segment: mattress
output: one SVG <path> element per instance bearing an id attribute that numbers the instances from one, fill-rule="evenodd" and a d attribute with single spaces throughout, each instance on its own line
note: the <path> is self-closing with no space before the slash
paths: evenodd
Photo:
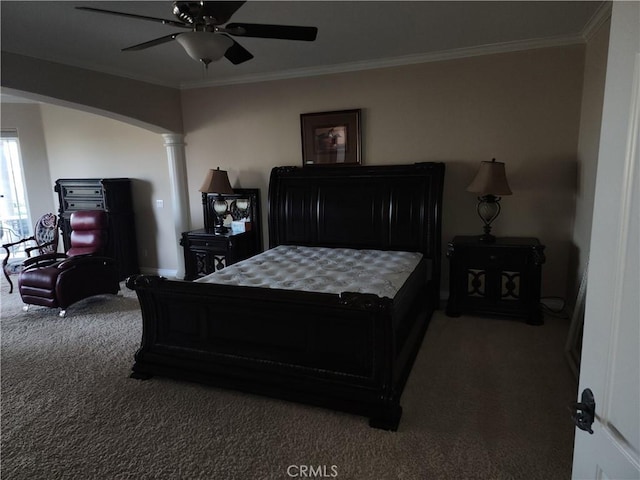
<path id="1" fill-rule="evenodd" d="M 291 290 L 337 294 L 344 292 L 366 293 L 393 299 L 421 262 L 423 255 L 417 252 L 366 250 L 281 245 L 201 278 L 195 282 Z"/>

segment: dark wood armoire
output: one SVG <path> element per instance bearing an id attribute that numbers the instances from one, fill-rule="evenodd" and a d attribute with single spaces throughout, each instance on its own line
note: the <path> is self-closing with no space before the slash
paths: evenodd
<path id="1" fill-rule="evenodd" d="M 120 278 L 124 279 L 128 276 L 139 272 L 136 235 L 131 188 L 131 180 L 127 178 L 94 178 L 90 179 L 58 179 L 54 187 L 59 199 L 59 220 L 65 251 L 70 248 L 70 219 L 72 212 L 80 210 L 105 210 L 109 215 L 109 230 L 106 256 L 115 258 L 118 264 Z"/>

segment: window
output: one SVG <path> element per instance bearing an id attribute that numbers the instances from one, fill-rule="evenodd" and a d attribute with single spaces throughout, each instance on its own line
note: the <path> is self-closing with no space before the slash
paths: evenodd
<path id="1" fill-rule="evenodd" d="M 10 243 L 32 235 L 32 224 L 27 206 L 19 141 L 16 130 L 1 130 L 0 135 L 1 146 L 0 153 L 0 243 Z M 24 255 L 23 251 L 12 252 L 18 256 Z"/>

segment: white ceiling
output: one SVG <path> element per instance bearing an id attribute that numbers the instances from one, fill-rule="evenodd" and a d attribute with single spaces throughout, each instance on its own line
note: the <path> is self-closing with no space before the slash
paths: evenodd
<path id="1" fill-rule="evenodd" d="M 173 19 L 170 1 L 122 1 L 118 2 L 74 1 L 2 1 L 0 6 L 2 50 L 173 87 L 190 87 L 300 76 L 418 62 L 473 53 L 475 48 L 516 49 L 524 46 L 561 44 L 579 41 L 600 5 L 601 1 L 408 1 L 247 1 L 230 20 L 236 22 L 313 26 L 318 28 L 318 39 L 313 43 L 280 40 L 233 37 L 256 57 L 236 67 L 225 59 L 211 64 L 206 74 L 198 62 L 191 59 L 175 41 L 137 52 L 120 52 L 122 48 L 184 30 L 152 22 L 76 10 L 81 5 L 169 19 Z"/>

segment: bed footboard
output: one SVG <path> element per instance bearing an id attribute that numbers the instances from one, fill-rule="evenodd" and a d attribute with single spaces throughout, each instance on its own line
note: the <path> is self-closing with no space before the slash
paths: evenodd
<path id="1" fill-rule="evenodd" d="M 132 377 L 144 379 L 156 375 L 206 383 L 345 411 L 369 417 L 371 427 L 396 430 L 401 416 L 400 396 L 431 314 L 426 295 L 419 296 L 410 309 L 411 332 L 399 346 L 396 342 L 395 325 L 407 323 L 394 318 L 394 307 L 391 300 L 369 295 L 352 293 L 339 295 L 172 281 L 156 276 L 135 275 L 127 279 L 127 287 L 136 291 L 142 309 L 143 331 L 141 345 L 135 356 Z"/>

